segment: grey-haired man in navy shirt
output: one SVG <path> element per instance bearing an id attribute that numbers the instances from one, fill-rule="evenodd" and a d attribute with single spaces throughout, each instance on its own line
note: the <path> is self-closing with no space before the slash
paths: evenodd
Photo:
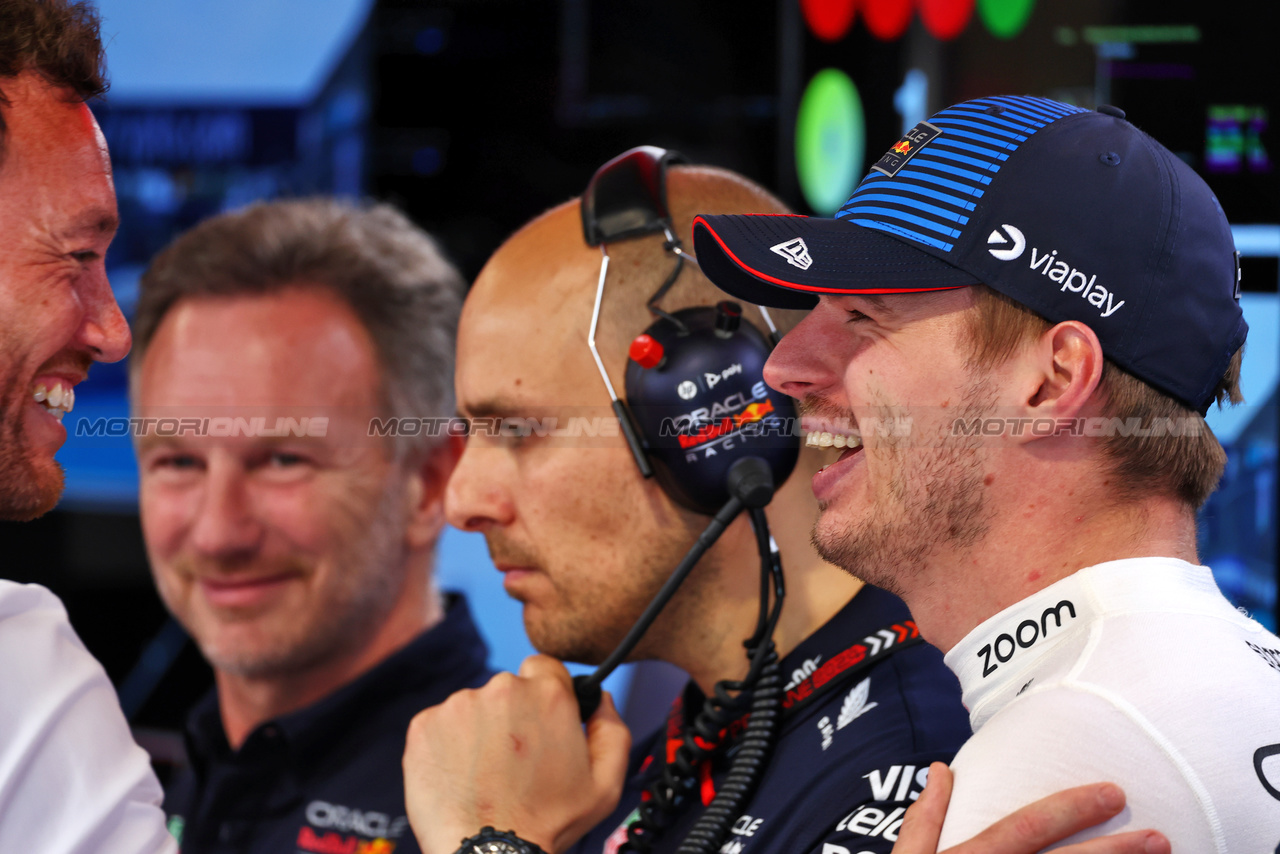
<path id="1" fill-rule="evenodd" d="M 420 709 L 488 678 L 486 652 L 461 598 L 442 598 L 432 582 L 432 554 L 444 521 L 440 499 L 462 442 L 437 429 L 406 438 L 370 428 L 397 418 L 449 420 L 454 409 L 450 379 L 462 281 L 429 238 L 393 209 L 317 199 L 258 205 L 208 220 L 180 237 L 156 257 L 141 280 L 131 381 L 135 413 L 155 426 L 138 437 L 143 527 L 154 576 L 164 602 L 196 640 L 215 672 L 216 691 L 194 709 L 187 728 L 191 767 L 167 795 L 170 826 L 185 852 L 413 852 L 418 848 L 408 830 L 399 765 L 408 721 Z"/>

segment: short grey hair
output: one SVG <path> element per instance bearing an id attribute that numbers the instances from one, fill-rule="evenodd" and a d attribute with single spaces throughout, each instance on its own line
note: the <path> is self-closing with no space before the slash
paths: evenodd
<path id="1" fill-rule="evenodd" d="M 133 329 L 133 371 L 138 365 L 166 313 L 185 297 L 263 295 L 294 287 L 321 287 L 330 290 L 350 306 L 370 334 L 382 369 L 382 396 L 387 415 L 404 418 L 448 418 L 455 414 L 453 379 L 457 324 L 465 287 L 459 272 L 447 261 L 434 240 L 388 204 L 357 204 L 328 197 L 260 203 L 208 219 L 175 239 L 155 257 L 141 278 Z M 400 437 L 396 454 L 425 449 L 428 438 Z"/>

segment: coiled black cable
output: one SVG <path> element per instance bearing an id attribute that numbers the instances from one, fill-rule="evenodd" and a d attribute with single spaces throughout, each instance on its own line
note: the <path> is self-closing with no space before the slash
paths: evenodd
<path id="1" fill-rule="evenodd" d="M 764 663 L 758 680 L 753 689 L 750 717 L 729 771 L 713 799 L 678 848 L 678 854 L 712 854 L 719 850 L 732 824 L 742 812 L 769 760 L 781 718 L 782 681 L 777 655 L 771 640 L 764 651 Z"/>
<path id="2" fill-rule="evenodd" d="M 678 854 L 715 854 L 754 790 L 771 755 L 781 721 L 783 688 L 778 657 L 772 639 L 785 594 L 780 557 L 770 537 L 763 510 L 754 508 L 750 512 L 761 558 L 761 601 L 755 634 L 744 643 L 750 663 L 747 674 L 741 681 L 723 680 L 717 683 L 691 727 L 685 733 L 672 762 L 666 763 L 659 778 L 648 787 L 649 800 L 640 802 L 638 819 L 629 827 L 623 849 L 647 854 L 690 797 L 695 797 L 699 762 L 710 761 L 724 749 L 723 733 L 743 709 L 745 697 L 750 697 L 748 721 L 727 775 L 712 800 L 679 847 Z M 774 595 L 774 605 L 769 609 L 770 586 Z"/>

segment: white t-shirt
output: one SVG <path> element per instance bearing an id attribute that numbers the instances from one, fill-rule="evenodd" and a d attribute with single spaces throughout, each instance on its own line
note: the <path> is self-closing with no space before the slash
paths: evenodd
<path id="1" fill-rule="evenodd" d="M 1170 558 L 1143 558 L 1110 562 L 1084 569 L 990 618 L 967 635 L 944 659 L 960 679 L 974 734 L 954 759 L 955 786 L 939 849 L 962 842 L 1019 807 L 1061 789 L 1092 782 L 1114 781 L 1127 793 L 1127 809 L 1106 824 L 1066 840 L 1064 844 L 1116 831 L 1155 828 L 1168 836 L 1176 853 L 1271 854 L 1280 846 L 1280 639 L 1232 607 L 1219 593 L 1209 569 Z"/>
<path id="2" fill-rule="evenodd" d="M 43 854 L 173 854 L 178 847 L 165 828 L 161 789 L 144 751 L 134 743 L 112 687 L 101 665 L 89 654 L 70 625 L 61 602 L 45 588 L 0 580 L 0 852 L 39 852 Z"/>

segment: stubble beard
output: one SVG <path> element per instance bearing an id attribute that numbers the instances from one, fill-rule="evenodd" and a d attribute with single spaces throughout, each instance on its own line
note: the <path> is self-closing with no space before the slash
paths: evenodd
<path id="1" fill-rule="evenodd" d="M 25 433 L 25 408 L 29 401 L 27 391 L 18 377 L 7 377 L 0 387 L 0 519 L 16 521 L 30 521 L 49 511 L 57 504 L 64 487 L 64 472 L 55 460 L 42 458 L 31 448 Z M 7 357 L 0 353 L 0 367 L 7 364 Z"/>
<path id="2" fill-rule="evenodd" d="M 627 579 L 603 578 L 590 585 L 562 583 L 554 577 L 550 578 L 556 597 L 553 606 L 535 609 L 524 604 L 524 624 L 532 645 L 541 653 L 566 661 L 597 665 L 604 661 L 615 649 L 643 613 L 698 535 L 690 526 L 680 537 L 671 536 L 657 548 L 652 542 L 629 549 L 621 545 L 618 550 L 636 555 L 623 569 Z M 717 571 L 714 556 L 708 553 L 684 581 L 627 660 L 655 659 L 669 661 L 680 657 L 675 650 L 689 645 L 689 633 L 701 624 L 696 615 L 701 603 L 715 601 L 707 591 Z M 511 558 L 513 552 L 503 545 L 504 562 L 541 567 L 548 565 L 527 553 L 520 559 Z"/>
<path id="3" fill-rule="evenodd" d="M 336 596 L 325 603 L 311 602 L 312 609 L 294 616 L 274 614 L 273 620 L 286 619 L 284 626 L 268 626 L 270 636 L 262 643 L 247 648 L 234 646 L 225 649 L 215 638 L 196 639 L 206 660 L 217 670 L 242 679 L 256 681 L 296 677 L 307 672 L 332 665 L 334 661 L 363 648 L 394 607 L 399 588 L 403 583 L 403 522 L 398 489 L 390 486 L 381 496 L 370 518 L 362 520 L 344 520 L 343 527 L 356 533 L 335 558 L 335 568 L 346 576 Z M 246 623 L 254 618 L 246 614 Z"/>
<path id="4" fill-rule="evenodd" d="M 991 518 L 984 487 L 985 470 L 980 438 L 948 435 L 952 419 L 943 419 L 942 432 L 933 438 L 933 447 L 906 447 L 908 441 L 900 436 L 885 436 L 879 452 L 892 473 L 887 488 L 889 501 L 879 501 L 864 510 L 864 520 L 851 525 L 840 520 L 826 505 L 814 528 L 811 542 L 823 558 L 867 582 L 905 598 L 929 580 L 924 576 L 928 560 L 943 550 L 964 551 L 981 541 L 989 530 Z M 966 390 L 954 418 L 968 420 L 990 410 L 990 393 L 985 386 L 978 382 Z M 876 414 L 881 423 L 891 424 L 906 414 L 884 407 Z"/>

